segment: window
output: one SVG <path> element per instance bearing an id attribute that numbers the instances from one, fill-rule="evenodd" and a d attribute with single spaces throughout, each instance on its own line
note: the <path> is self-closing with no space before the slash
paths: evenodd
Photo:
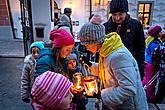
<path id="1" fill-rule="evenodd" d="M 138 18 L 143 25 L 144 28 L 147 28 L 150 23 L 151 13 L 151 9 L 152 3 L 139 3 L 138 8 L 139 9 L 138 12 Z"/>

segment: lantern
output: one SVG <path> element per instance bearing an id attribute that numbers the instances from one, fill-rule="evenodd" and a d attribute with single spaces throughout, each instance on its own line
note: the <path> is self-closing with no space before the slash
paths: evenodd
<path id="1" fill-rule="evenodd" d="M 84 87 L 83 89 L 82 76 L 82 74 L 80 73 L 76 73 L 74 74 L 73 75 L 73 80 L 72 78 L 73 82 L 73 86 L 72 89 L 78 92 L 79 92 L 83 91 Z"/>
<path id="2" fill-rule="evenodd" d="M 94 92 L 96 95 L 98 92 L 98 87 L 96 77 L 92 76 L 86 76 L 83 81 L 84 86 L 86 95 L 89 96 L 93 96 Z"/>
<path id="3" fill-rule="evenodd" d="M 83 64 L 83 67 L 85 68 L 83 68 L 86 75 L 86 76 L 83 80 L 84 90 L 85 88 L 85 94 L 88 96 L 93 97 L 94 93 L 97 94 L 98 94 L 98 81 L 96 77 L 91 75 L 89 68 L 90 67 L 86 64 Z"/>

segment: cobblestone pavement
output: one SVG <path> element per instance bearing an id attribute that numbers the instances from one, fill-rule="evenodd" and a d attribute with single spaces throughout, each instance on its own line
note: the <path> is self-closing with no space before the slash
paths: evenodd
<path id="1" fill-rule="evenodd" d="M 23 41 L 21 40 L 15 40 L 13 41 L 0 41 L 0 57 L 24 57 L 24 52 Z"/>

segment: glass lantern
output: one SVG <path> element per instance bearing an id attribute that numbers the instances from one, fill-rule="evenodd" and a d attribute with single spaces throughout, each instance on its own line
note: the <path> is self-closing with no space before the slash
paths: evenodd
<path id="1" fill-rule="evenodd" d="M 94 92 L 96 94 L 98 94 L 98 86 L 97 82 L 96 77 L 92 76 L 86 76 L 83 81 L 84 86 L 85 90 L 85 94 L 88 96 L 93 96 Z"/>
<path id="2" fill-rule="evenodd" d="M 83 80 L 82 73 L 76 73 L 74 74 L 73 75 L 73 79 L 72 77 L 73 83 L 73 88 L 71 89 L 77 90 L 75 91 L 79 92 L 83 91 L 84 87 L 83 89 L 83 85 L 82 78 Z"/>

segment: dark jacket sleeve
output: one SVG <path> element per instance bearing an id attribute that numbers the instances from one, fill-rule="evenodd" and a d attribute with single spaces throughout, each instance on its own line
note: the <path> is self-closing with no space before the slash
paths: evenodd
<path id="1" fill-rule="evenodd" d="M 135 48 L 134 46 L 135 52 L 135 58 L 137 61 L 139 67 L 141 78 L 145 77 L 144 76 L 144 66 L 145 52 L 145 42 L 144 31 L 142 26 L 140 22 L 138 20 L 137 23 L 136 35 L 135 40 L 136 38 L 135 43 Z"/>

